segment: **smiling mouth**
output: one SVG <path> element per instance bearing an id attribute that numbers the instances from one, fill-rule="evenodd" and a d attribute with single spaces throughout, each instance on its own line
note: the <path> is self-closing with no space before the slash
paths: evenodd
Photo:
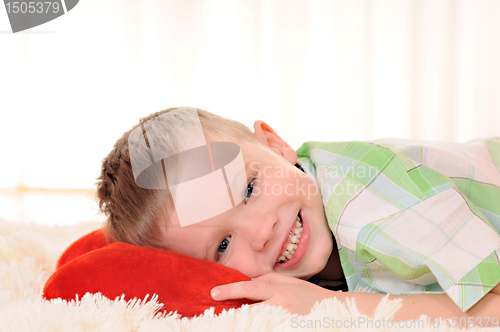
<path id="1" fill-rule="evenodd" d="M 299 213 L 296 218 L 294 227 L 290 230 L 289 237 L 283 248 L 283 251 L 278 259 L 277 263 L 284 263 L 290 260 L 294 255 L 300 241 L 300 238 L 302 234 L 303 228 L 303 224 L 302 219 Z"/>

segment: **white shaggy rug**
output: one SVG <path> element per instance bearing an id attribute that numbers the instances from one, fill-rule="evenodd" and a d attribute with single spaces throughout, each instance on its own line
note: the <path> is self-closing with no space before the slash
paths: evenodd
<path id="1" fill-rule="evenodd" d="M 216 316 L 210 308 L 202 315 L 191 319 L 181 318 L 174 313 L 163 315 L 155 313 L 163 305 L 157 302 L 155 296 L 128 302 L 121 299 L 108 299 L 96 294 L 88 294 L 81 299 L 69 302 L 59 300 L 47 301 L 40 298 L 44 283 L 54 271 L 58 257 L 71 242 L 90 231 L 100 227 L 98 223 L 84 223 L 73 226 L 46 226 L 35 224 L 9 223 L 0 221 L 0 331 L 197 331 L 352 331 L 356 330 L 387 331 L 397 331 L 412 328 L 416 330 L 458 331 L 443 326 L 439 329 L 421 317 L 420 321 L 404 322 L 402 327 L 390 319 L 400 306 L 399 301 L 382 300 L 373 319 L 360 315 L 354 303 L 343 304 L 335 299 L 326 300 L 318 304 L 308 316 L 291 315 L 281 308 L 264 305 L 252 307 L 245 306 L 238 310 L 228 310 Z"/>

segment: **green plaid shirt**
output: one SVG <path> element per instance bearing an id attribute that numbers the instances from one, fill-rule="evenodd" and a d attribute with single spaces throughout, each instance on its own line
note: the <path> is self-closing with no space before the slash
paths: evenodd
<path id="1" fill-rule="evenodd" d="M 375 292 L 398 294 L 418 294 L 432 292 L 445 292 L 465 312 L 500 282 L 500 138 L 486 140 L 480 140 L 464 144 L 387 139 L 368 142 L 306 142 L 297 150 L 298 162 L 316 182 L 321 193 L 329 225 L 336 238 L 343 270 L 350 290 L 369 287 Z"/>

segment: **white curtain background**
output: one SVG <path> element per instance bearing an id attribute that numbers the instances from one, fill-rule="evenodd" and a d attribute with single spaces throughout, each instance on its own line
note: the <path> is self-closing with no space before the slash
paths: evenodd
<path id="1" fill-rule="evenodd" d="M 81 195 L 90 198 L 101 160 L 111 149 L 115 141 L 141 117 L 168 107 L 187 105 L 198 107 L 241 122 L 251 127 L 256 118 L 266 121 L 295 149 L 306 140 L 366 140 L 385 137 L 461 142 L 481 137 L 500 136 L 500 1 L 494 0 L 383 0 L 374 1 L 276 0 L 272 1 L 234 0 L 81 0 L 77 6 L 62 17 L 24 32 L 12 34 L 6 11 L 0 8 L 0 189 L 0 218 L 10 220 L 67 222 L 96 217 L 96 202 L 76 203 Z M 44 200 L 55 194 L 52 206 Z"/>

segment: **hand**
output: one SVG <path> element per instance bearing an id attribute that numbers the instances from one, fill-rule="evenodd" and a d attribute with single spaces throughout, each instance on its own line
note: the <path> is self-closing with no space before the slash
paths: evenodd
<path id="1" fill-rule="evenodd" d="M 303 280 L 286 276 L 274 272 L 270 272 L 249 281 L 245 281 L 219 286 L 212 289 L 211 294 L 213 299 L 219 301 L 245 298 L 276 306 L 280 306 L 287 310 L 293 314 L 305 315 L 310 313 L 315 303 L 324 299 L 334 297 L 335 293 Z"/>

